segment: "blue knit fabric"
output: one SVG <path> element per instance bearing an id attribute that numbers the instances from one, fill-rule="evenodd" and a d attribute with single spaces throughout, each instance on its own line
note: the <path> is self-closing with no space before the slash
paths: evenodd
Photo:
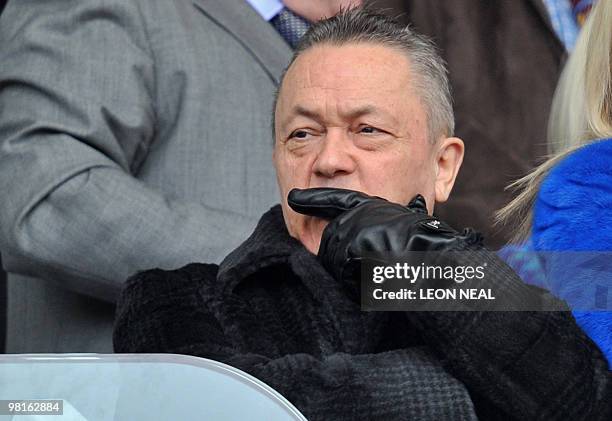
<path id="1" fill-rule="evenodd" d="M 574 152 L 554 167 L 543 182 L 535 202 L 531 241 L 521 247 L 511 246 L 502 249 L 499 253 L 523 278 L 525 282 L 546 288 L 569 304 L 579 325 L 598 345 L 606 356 L 612 369 L 612 139 L 604 139 L 585 146 Z"/>
<path id="2" fill-rule="evenodd" d="M 581 308 L 588 300 L 599 301 L 599 307 L 605 306 L 608 311 L 575 311 L 574 315 L 581 326 L 600 347 L 612 365 L 612 262 L 610 258 L 612 251 L 612 138 L 590 144 L 573 153 L 556 166 L 543 182 L 534 207 L 533 242 L 535 250 L 568 251 L 606 251 L 600 259 L 591 260 L 590 266 L 599 265 L 598 270 L 589 270 L 585 268 L 577 268 L 568 259 L 564 262 L 560 259 L 549 270 L 550 276 L 554 281 L 553 290 L 575 308 Z"/>

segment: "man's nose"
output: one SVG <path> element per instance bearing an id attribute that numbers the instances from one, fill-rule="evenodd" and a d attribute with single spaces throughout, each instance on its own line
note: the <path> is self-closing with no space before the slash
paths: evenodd
<path id="1" fill-rule="evenodd" d="M 313 170 L 315 174 L 323 177 L 330 178 L 340 175 L 344 175 L 352 173 L 356 167 L 356 163 L 352 154 L 353 143 L 345 129 L 338 128 L 334 128 L 328 130 L 322 143 L 316 159 L 313 166 Z"/>

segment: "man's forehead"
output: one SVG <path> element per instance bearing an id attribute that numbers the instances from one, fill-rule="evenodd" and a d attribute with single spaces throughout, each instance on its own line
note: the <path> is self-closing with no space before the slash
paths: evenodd
<path id="1" fill-rule="evenodd" d="M 284 78 L 279 94 L 279 100 L 287 106 L 296 101 L 301 103 L 335 97 L 346 100 L 360 100 L 364 98 L 374 99 L 378 97 L 388 98 L 394 94 L 409 95 L 409 89 L 412 85 L 409 63 L 405 55 L 395 49 L 370 43 L 316 46 L 302 53 L 289 68 Z"/>
<path id="2" fill-rule="evenodd" d="M 403 54 L 391 48 L 378 45 L 361 43 L 338 46 L 318 46 L 306 51 L 294 62 L 284 78 L 279 97 L 279 112 L 285 113 L 289 112 L 306 115 L 305 109 L 315 109 L 323 101 L 331 101 L 336 106 L 347 108 L 347 113 L 372 113 L 378 108 L 388 108 L 395 105 L 392 100 L 405 99 L 410 93 L 412 84 L 408 61 Z"/>

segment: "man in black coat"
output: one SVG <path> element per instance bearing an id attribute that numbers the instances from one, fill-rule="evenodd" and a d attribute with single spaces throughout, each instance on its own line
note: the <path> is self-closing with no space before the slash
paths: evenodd
<path id="1" fill-rule="evenodd" d="M 544 291 L 525 284 L 492 253 L 483 248 L 481 237 L 469 229 L 459 233 L 431 215 L 434 203 L 448 199 L 464 155 L 463 141 L 453 136 L 453 117 L 445 66 L 430 42 L 387 18 L 361 11 L 349 11 L 315 25 L 302 41 L 283 79 L 275 108 L 275 163 L 282 202 L 263 215 L 254 233 L 219 265 L 193 264 L 174 271 L 153 270 L 137 274 L 128 281 L 119 302 L 114 338 L 116 352 L 181 353 L 219 360 L 246 371 L 278 390 L 310 419 L 333 420 L 382 419 L 609 419 L 612 415 L 612 380 L 602 353 L 579 329 L 565 306 Z M 472 285 L 492 290 L 501 301 L 463 302 L 458 308 L 409 300 L 401 312 L 360 311 L 358 266 L 375 254 L 380 264 L 392 266 L 391 256 L 410 259 L 414 251 L 422 254 L 428 264 L 443 262 L 454 268 L 484 266 L 487 274 Z M 416 289 L 429 285 L 420 279 L 413 285 Z M 535 311 L 546 307 L 567 311 Z"/>

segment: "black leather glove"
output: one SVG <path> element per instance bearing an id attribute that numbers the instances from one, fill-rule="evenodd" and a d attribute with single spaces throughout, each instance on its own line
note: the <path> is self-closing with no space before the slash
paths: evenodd
<path id="1" fill-rule="evenodd" d="M 354 276 L 360 261 L 366 256 L 385 254 L 389 256 L 401 256 L 411 252 L 438 252 L 449 249 L 474 234 L 468 231 L 461 234 L 435 217 L 428 215 L 424 196 L 418 195 L 406 206 L 390 202 L 380 197 L 370 196 L 356 191 L 333 188 L 313 188 L 304 190 L 294 189 L 288 195 L 288 204 L 295 212 L 332 220 L 323 232 L 318 255 L 324 266 L 336 279 L 345 281 Z"/>

